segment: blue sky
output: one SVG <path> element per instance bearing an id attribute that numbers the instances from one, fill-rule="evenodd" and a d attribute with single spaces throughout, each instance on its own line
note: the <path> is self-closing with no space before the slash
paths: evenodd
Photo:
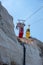
<path id="1" fill-rule="evenodd" d="M 13 18 L 14 19 L 13 21 L 15 26 L 15 27 L 18 21 L 17 21 L 18 19 L 24 19 L 24 20 L 27 19 L 25 23 L 26 25 L 24 29 L 24 37 L 26 33 L 25 33 L 27 28 L 28 28 L 28 24 L 30 24 L 31 26 L 30 26 L 30 30 L 31 30 L 31 36 L 36 38 L 40 40 L 43 41 L 43 8 L 41 9 L 35 14 L 31 18 L 28 18 L 32 14 L 38 9 L 43 6 L 43 0 L 0 0 L 0 1 L 2 1 L 3 6 L 8 10 L 9 14 L 11 14 L 13 16 Z M 15 30 L 16 35 L 18 35 L 18 30 L 16 30 L 16 28 L 14 28 Z M 27 18 L 28 18 L 28 19 Z"/>

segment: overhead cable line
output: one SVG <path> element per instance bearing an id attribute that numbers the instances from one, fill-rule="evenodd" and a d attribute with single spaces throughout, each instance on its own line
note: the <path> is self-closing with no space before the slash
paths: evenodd
<path id="1" fill-rule="evenodd" d="M 28 17 L 24 20 L 18 19 L 19 23 L 21 21 L 24 23 L 25 22 L 33 16 L 43 8 L 43 6 L 42 6 L 39 8 Z M 35 22 L 31 23 L 34 24 L 35 24 Z"/>
<path id="2" fill-rule="evenodd" d="M 34 15 L 43 8 L 43 6 L 42 6 L 34 12 L 28 17 L 24 20 L 26 21 Z"/>
<path id="3" fill-rule="evenodd" d="M 39 21 L 43 20 L 43 18 L 40 19 L 30 24 L 31 25 L 32 25 L 39 22 Z"/>

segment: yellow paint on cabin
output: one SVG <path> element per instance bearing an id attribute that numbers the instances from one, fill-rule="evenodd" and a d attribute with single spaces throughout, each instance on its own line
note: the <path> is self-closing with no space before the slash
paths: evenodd
<path id="1" fill-rule="evenodd" d="M 30 36 L 30 29 L 27 29 L 26 34 L 26 38 L 29 38 Z"/>

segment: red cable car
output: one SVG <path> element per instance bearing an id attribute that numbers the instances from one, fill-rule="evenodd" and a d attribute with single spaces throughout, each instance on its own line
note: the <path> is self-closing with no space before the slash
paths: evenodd
<path id="1" fill-rule="evenodd" d="M 24 28 L 25 24 L 23 23 L 19 23 L 21 22 L 17 23 L 16 29 L 17 28 L 18 29 L 19 27 L 19 33 L 18 37 L 21 38 L 23 37 L 24 32 Z"/>

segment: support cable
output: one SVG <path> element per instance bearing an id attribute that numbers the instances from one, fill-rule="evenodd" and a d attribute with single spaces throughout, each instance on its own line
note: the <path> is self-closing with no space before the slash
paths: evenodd
<path id="1" fill-rule="evenodd" d="M 28 17 L 24 20 L 26 21 L 34 15 L 43 8 L 43 6 L 42 6 L 34 12 Z"/>

